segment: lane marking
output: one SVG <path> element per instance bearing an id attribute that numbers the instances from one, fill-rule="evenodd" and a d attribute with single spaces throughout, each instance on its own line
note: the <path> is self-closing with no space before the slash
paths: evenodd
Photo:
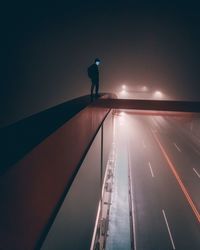
<path id="1" fill-rule="evenodd" d="M 154 174 L 150 163 L 149 161 L 148 163 L 152 177 L 153 178 L 154 178 Z"/>
<path id="2" fill-rule="evenodd" d="M 194 171 L 199 178 L 200 178 L 200 175 L 194 167 L 193 169 Z"/>
<path id="3" fill-rule="evenodd" d="M 135 215 L 135 211 L 136 211 L 134 206 L 133 197 L 133 186 L 132 173 L 130 165 L 131 167 L 130 151 L 128 146 L 128 160 L 130 175 L 131 189 L 130 187 L 131 194 L 131 198 L 132 214 L 132 219 L 133 229 L 134 245 L 134 250 L 137 250 L 136 232 L 136 228 Z"/>
<path id="4" fill-rule="evenodd" d="M 175 169 L 175 167 L 169 157 L 161 144 L 159 140 L 155 134 L 153 134 L 155 139 L 159 146 L 168 164 L 172 171 L 172 172 L 177 180 L 180 186 L 180 187 L 184 194 L 194 213 L 199 223 L 200 223 L 200 215 L 197 209 L 188 192 L 182 181 L 177 172 Z"/>
<path id="5" fill-rule="evenodd" d="M 162 210 L 162 211 L 164 218 L 167 228 L 169 235 L 172 245 L 173 249 L 175 250 L 176 249 L 175 246 L 172 235 L 170 229 L 167 219 L 166 215 L 164 210 Z"/>
<path id="6" fill-rule="evenodd" d="M 180 153 L 181 151 L 181 150 L 177 145 L 176 143 L 173 143 L 176 148 Z"/>

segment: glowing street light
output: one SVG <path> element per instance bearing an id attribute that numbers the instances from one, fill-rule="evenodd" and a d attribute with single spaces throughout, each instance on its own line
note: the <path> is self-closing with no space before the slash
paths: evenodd
<path id="1" fill-rule="evenodd" d="M 125 89 L 122 89 L 119 93 L 119 97 L 124 99 L 128 98 L 129 94 Z"/>
<path id="2" fill-rule="evenodd" d="M 123 89 L 120 93 L 123 95 L 126 95 L 127 91 L 126 93 L 126 90 Z"/>
<path id="3" fill-rule="evenodd" d="M 143 92 L 145 92 L 149 89 L 145 86 L 143 86 L 142 89 Z"/>
<path id="4" fill-rule="evenodd" d="M 126 85 L 124 83 L 122 86 L 123 91 L 124 90 L 126 89 Z"/>
<path id="5" fill-rule="evenodd" d="M 163 93 L 161 91 L 157 90 L 156 92 L 155 90 L 154 97 L 158 98 L 162 98 L 163 97 Z"/>
<path id="6" fill-rule="evenodd" d="M 123 83 L 120 87 L 118 94 L 119 97 L 124 99 L 125 98 L 126 99 L 128 97 L 129 93 L 127 89 L 127 85 L 124 84 Z"/>

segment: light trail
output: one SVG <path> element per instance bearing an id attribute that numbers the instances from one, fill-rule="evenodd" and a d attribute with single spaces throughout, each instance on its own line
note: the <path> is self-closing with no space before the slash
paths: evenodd
<path id="1" fill-rule="evenodd" d="M 172 171 L 172 172 L 174 175 L 180 186 L 180 187 L 184 194 L 195 215 L 199 223 L 200 223 L 200 215 L 197 209 L 188 192 L 182 181 L 177 172 L 174 165 L 173 164 L 166 152 L 164 148 L 160 142 L 157 136 L 153 133 L 153 135 L 161 150 L 168 164 Z"/>

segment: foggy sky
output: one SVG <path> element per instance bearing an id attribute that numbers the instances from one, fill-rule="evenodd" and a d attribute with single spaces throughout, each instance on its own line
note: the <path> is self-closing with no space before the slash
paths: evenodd
<path id="1" fill-rule="evenodd" d="M 1 18 L 2 31 L 1 48 L 1 115 L 1 123 L 17 120 L 78 96 L 89 93 L 90 83 L 86 73 L 88 65 L 92 63 L 95 57 L 99 57 L 102 61 L 100 68 L 100 91 L 107 91 L 114 92 L 122 83 L 126 83 L 131 87 L 138 85 L 145 85 L 153 89 L 161 89 L 173 99 L 189 99 L 200 100 L 199 74 L 200 36 L 200 8 L 197 1 L 161 1 L 135 1 L 63 1 L 63 3 L 57 2 L 53 4 L 41 5 L 19 2 L 3 6 Z"/>

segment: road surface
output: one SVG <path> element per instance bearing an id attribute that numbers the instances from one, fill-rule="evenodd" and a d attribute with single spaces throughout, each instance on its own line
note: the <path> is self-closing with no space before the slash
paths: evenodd
<path id="1" fill-rule="evenodd" d="M 200 148 L 192 142 L 189 137 L 184 135 L 181 127 L 174 123 L 172 118 L 157 116 L 152 116 L 132 115 L 122 112 L 115 117 L 115 142 L 117 148 L 127 148 L 128 165 L 130 176 L 130 187 L 132 200 L 131 209 L 133 213 L 133 221 L 134 247 L 138 250 L 167 250 L 171 249 L 190 250 L 200 250 Z M 123 150 L 118 150 L 118 159 Z M 118 248 L 123 250 L 123 247 Z M 122 163 L 121 167 L 124 167 Z"/>

